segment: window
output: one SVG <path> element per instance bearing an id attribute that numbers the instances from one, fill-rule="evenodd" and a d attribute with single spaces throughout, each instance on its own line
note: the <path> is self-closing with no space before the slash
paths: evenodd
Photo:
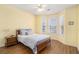
<path id="1" fill-rule="evenodd" d="M 48 27 L 49 33 L 57 33 L 56 28 L 57 30 L 57 21 L 56 17 L 51 17 L 50 19 L 49 17 L 48 23 Z"/>
<path id="2" fill-rule="evenodd" d="M 43 16 L 41 17 L 42 21 L 42 33 L 45 33 L 46 31 L 46 16 Z"/>
<path id="3" fill-rule="evenodd" d="M 60 30 L 60 35 L 63 35 L 64 33 L 64 16 L 60 16 L 59 18 Z"/>

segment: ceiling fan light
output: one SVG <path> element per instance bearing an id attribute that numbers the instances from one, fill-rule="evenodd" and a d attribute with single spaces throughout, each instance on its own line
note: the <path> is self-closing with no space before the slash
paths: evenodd
<path id="1" fill-rule="evenodd" d="M 41 6 L 41 4 L 36 5 L 39 6 Z"/>
<path id="2" fill-rule="evenodd" d="M 41 6 L 44 8 L 47 6 L 44 4 Z"/>
<path id="3" fill-rule="evenodd" d="M 45 8 L 47 6 L 44 4 L 38 4 L 37 7 L 40 8 Z"/>
<path id="4" fill-rule="evenodd" d="M 45 10 L 43 8 L 39 8 L 38 11 L 39 12 L 41 12 Z"/>

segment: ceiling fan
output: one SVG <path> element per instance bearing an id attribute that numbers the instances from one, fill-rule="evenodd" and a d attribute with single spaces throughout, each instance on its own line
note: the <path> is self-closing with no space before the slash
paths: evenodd
<path id="1" fill-rule="evenodd" d="M 46 5 L 42 4 L 38 4 L 36 7 L 38 12 L 41 12 L 45 10 Z"/>

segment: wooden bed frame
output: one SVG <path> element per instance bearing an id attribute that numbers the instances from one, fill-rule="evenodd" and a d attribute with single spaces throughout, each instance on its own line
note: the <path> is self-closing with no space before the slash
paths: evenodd
<path id="1" fill-rule="evenodd" d="M 37 46 L 37 53 L 39 53 L 43 50 L 45 49 L 43 48 L 47 48 L 46 47 L 51 45 L 51 41 L 50 37 L 48 38 L 46 38 L 46 39 L 39 42 L 38 42 L 36 46 Z M 16 38 L 19 33 L 20 35 L 20 29 L 18 30 L 16 30 Z"/>

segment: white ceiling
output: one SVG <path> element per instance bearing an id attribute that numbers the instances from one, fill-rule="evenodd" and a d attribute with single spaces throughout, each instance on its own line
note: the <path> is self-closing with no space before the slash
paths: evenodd
<path id="1" fill-rule="evenodd" d="M 32 13 L 36 15 L 44 14 L 43 15 L 53 14 L 63 10 L 66 8 L 74 6 L 74 4 L 46 4 L 45 10 L 41 12 L 38 12 L 36 8 L 34 8 L 38 5 L 36 4 L 13 4 L 15 5 L 11 5 L 22 10 L 31 12 Z"/>

